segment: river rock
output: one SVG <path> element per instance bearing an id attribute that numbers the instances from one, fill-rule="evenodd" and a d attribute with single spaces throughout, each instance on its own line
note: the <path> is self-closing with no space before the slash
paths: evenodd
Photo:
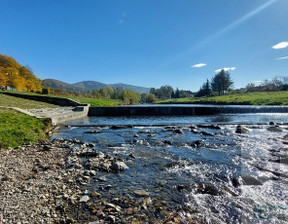
<path id="1" fill-rule="evenodd" d="M 222 189 L 217 188 L 217 187 L 210 183 L 207 183 L 201 186 L 199 186 L 199 188 L 197 190 L 198 193 L 203 194 L 207 194 L 216 196 L 221 195 L 224 193 L 220 190 Z"/>
<path id="2" fill-rule="evenodd" d="M 238 125 L 237 124 L 235 133 L 242 134 L 248 133 L 249 131 L 247 128 L 240 125 Z"/>
<path id="3" fill-rule="evenodd" d="M 203 131 L 199 132 L 203 135 L 208 136 L 214 136 L 214 134 L 209 132 Z"/>
<path id="4" fill-rule="evenodd" d="M 117 162 L 113 162 L 111 166 L 111 169 L 116 172 L 124 171 L 125 170 L 129 169 L 129 168 L 125 163 L 120 161 L 115 161 Z"/>
<path id="5" fill-rule="evenodd" d="M 212 129 L 216 129 L 220 130 L 222 128 L 220 126 L 216 125 L 211 125 L 207 124 L 209 125 L 203 124 L 198 124 L 200 125 L 196 125 L 200 128 L 205 128 Z"/>
<path id="6" fill-rule="evenodd" d="M 175 129 L 175 127 L 169 126 L 165 127 L 164 126 L 163 131 L 174 131 Z"/>
<path id="7" fill-rule="evenodd" d="M 134 193 L 136 196 L 141 196 L 139 197 L 145 196 L 149 196 L 149 192 L 148 192 L 144 190 L 135 190 Z"/>
<path id="8" fill-rule="evenodd" d="M 268 131 L 273 132 L 282 132 L 283 131 L 279 126 L 275 125 L 276 126 L 271 126 L 267 128 Z"/>
<path id="9" fill-rule="evenodd" d="M 175 132 L 173 133 L 182 134 L 184 133 L 182 129 L 177 129 L 173 131 Z"/>
<path id="10" fill-rule="evenodd" d="M 89 201 L 90 199 L 90 197 L 86 195 L 85 195 L 81 197 L 79 201 L 81 203 L 85 203 Z"/>
<path id="11" fill-rule="evenodd" d="M 198 134 L 200 132 L 196 129 L 191 129 L 191 132 L 195 134 Z"/>
<path id="12" fill-rule="evenodd" d="M 255 178 L 251 176 L 242 176 L 243 184 L 248 185 L 262 185 L 262 183 L 258 180 Z"/>

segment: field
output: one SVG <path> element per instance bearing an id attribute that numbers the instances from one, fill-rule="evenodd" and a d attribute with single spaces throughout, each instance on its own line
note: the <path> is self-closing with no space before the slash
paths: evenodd
<path id="1" fill-rule="evenodd" d="M 85 97 L 81 97 L 69 96 L 68 98 L 75 100 L 81 103 L 85 103 L 88 104 L 88 103 L 92 106 L 118 106 L 123 104 L 124 103 L 120 100 L 112 99 L 108 100 L 104 99 L 98 99 Z"/>
<path id="2" fill-rule="evenodd" d="M 37 101 L 29 100 L 28 100 L 21 98 L 0 94 L 0 106 L 11 107 L 16 107 L 24 109 L 42 108 L 57 107 L 56 105 L 46 103 Z"/>
<path id="3" fill-rule="evenodd" d="M 50 128 L 49 123 L 44 119 L 38 119 L 18 112 L 11 109 L 0 108 L 0 149 L 11 147 L 16 147 L 20 145 L 33 143 L 46 138 L 46 133 Z"/>
<path id="4" fill-rule="evenodd" d="M 182 98 L 178 99 L 166 100 L 157 101 L 156 103 L 161 104 L 205 104 L 228 105 L 288 105 L 288 91 L 281 91 L 279 92 L 255 92 L 242 94 L 238 94 L 219 96 L 212 97 L 190 98 Z"/>
<path id="5" fill-rule="evenodd" d="M 91 106 L 118 106 L 123 104 L 123 101 L 115 99 L 98 99 L 89 97 L 79 96 L 70 95 L 68 94 L 67 96 L 53 95 L 45 95 L 43 96 L 51 97 L 67 98 L 72 99 L 84 104 L 91 104 Z M 21 98 L 14 97 L 9 100 L 10 99 L 4 97 L 5 96 L 9 96 L 2 94 L 0 96 L 0 106 L 9 106 L 9 103 L 14 104 L 12 105 L 19 103 L 24 106 L 20 108 L 27 109 L 34 108 L 55 107 L 55 105 L 50 104 L 42 102 L 29 100 L 25 100 Z M 38 95 L 42 96 L 44 95 L 42 94 L 33 93 L 25 92 L 25 94 L 32 95 Z M 33 102 L 37 102 L 34 105 Z M 3 100 L 1 99 L 2 97 L 3 96 Z"/>

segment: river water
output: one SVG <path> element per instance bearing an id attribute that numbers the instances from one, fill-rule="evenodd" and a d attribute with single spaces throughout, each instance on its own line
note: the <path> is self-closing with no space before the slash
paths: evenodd
<path id="1" fill-rule="evenodd" d="M 173 212 L 188 223 L 288 223 L 288 165 L 288 124 L 288 115 L 283 113 L 271 114 L 225 114 L 209 116 L 145 117 L 91 117 L 69 123 L 66 127 L 59 129 L 52 138 L 76 139 L 95 144 L 94 150 L 104 152 L 123 159 L 130 169 L 118 174 L 102 172 L 98 173 L 106 182 L 93 181 L 85 188 L 99 192 L 105 198 L 137 198 L 133 192 L 138 189 L 149 193 L 149 197 L 157 208 L 165 206 L 169 212 Z M 157 209 L 145 209 L 145 214 L 154 220 L 163 220 L 168 215 Z M 246 127 L 249 132 L 242 134 L 234 133 L 238 124 Z M 268 124 L 272 121 L 278 125 Z M 88 133 L 94 130 L 94 134 Z M 109 185 L 109 189 L 105 187 Z"/>

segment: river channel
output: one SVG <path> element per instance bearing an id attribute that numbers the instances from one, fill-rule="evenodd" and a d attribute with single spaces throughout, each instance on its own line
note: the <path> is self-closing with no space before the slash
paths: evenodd
<path id="1" fill-rule="evenodd" d="M 94 144 L 93 150 L 121 158 L 130 168 L 120 173 L 97 172 L 97 177 L 91 181 L 89 185 L 82 187 L 90 191 L 95 191 L 101 193 L 102 197 L 124 207 L 121 201 L 126 200 L 136 201 L 145 198 L 150 201 L 139 208 L 145 216 L 137 216 L 140 221 L 151 223 L 162 223 L 172 214 L 184 223 L 288 223 L 288 217 L 288 119 L 288 115 L 284 113 L 269 113 L 265 114 L 223 114 L 207 116 L 166 116 L 144 117 L 90 117 L 68 123 L 65 127 L 61 128 L 55 132 L 53 138 L 75 139 Z M 119 214 L 121 221 L 137 212 L 132 211 L 128 214 L 124 212 Z M 245 133 L 234 133 L 238 124 L 245 128 Z M 137 190 L 145 193 L 140 197 L 134 194 Z"/>

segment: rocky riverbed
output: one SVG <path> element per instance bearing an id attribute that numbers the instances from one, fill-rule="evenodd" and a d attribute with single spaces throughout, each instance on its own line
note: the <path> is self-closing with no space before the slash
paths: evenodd
<path id="1" fill-rule="evenodd" d="M 226 125 L 208 124 L 186 125 L 148 125 L 140 126 L 127 123 L 120 125 L 108 125 L 95 122 L 94 126 L 76 125 L 61 129 L 56 132 L 53 140 L 6 150 L 0 152 L 0 223 L 88 223 L 92 224 L 101 223 L 265 223 L 272 220 L 276 223 L 284 223 L 288 220 L 285 205 L 288 197 L 287 182 L 287 134 L 288 126 L 271 123 L 263 125 Z"/>
<path id="2" fill-rule="evenodd" d="M 94 223 L 140 223 L 150 221 L 150 223 L 157 223 L 157 219 L 148 217 L 148 209 L 158 213 L 162 220 L 166 220 L 166 223 L 176 223 L 181 221 L 178 215 L 169 212 L 165 205 L 166 202 L 158 202 L 155 204 L 149 196 L 149 192 L 141 189 L 131 192 L 136 198 L 127 197 L 117 198 L 103 198 L 100 192 L 85 190 L 85 186 L 89 185 L 91 178 L 102 183 L 107 180 L 98 176 L 98 171 L 111 172 L 116 174 L 130 168 L 122 160 L 103 153 L 92 150 L 93 144 L 89 144 L 75 140 L 68 140 L 58 139 L 51 142 L 47 141 L 32 145 L 27 145 L 13 149 L 11 148 L 0 152 L 0 224 L 17 223 L 22 224 L 27 223 Z M 109 190 L 112 186 L 107 184 L 103 190 Z"/>

